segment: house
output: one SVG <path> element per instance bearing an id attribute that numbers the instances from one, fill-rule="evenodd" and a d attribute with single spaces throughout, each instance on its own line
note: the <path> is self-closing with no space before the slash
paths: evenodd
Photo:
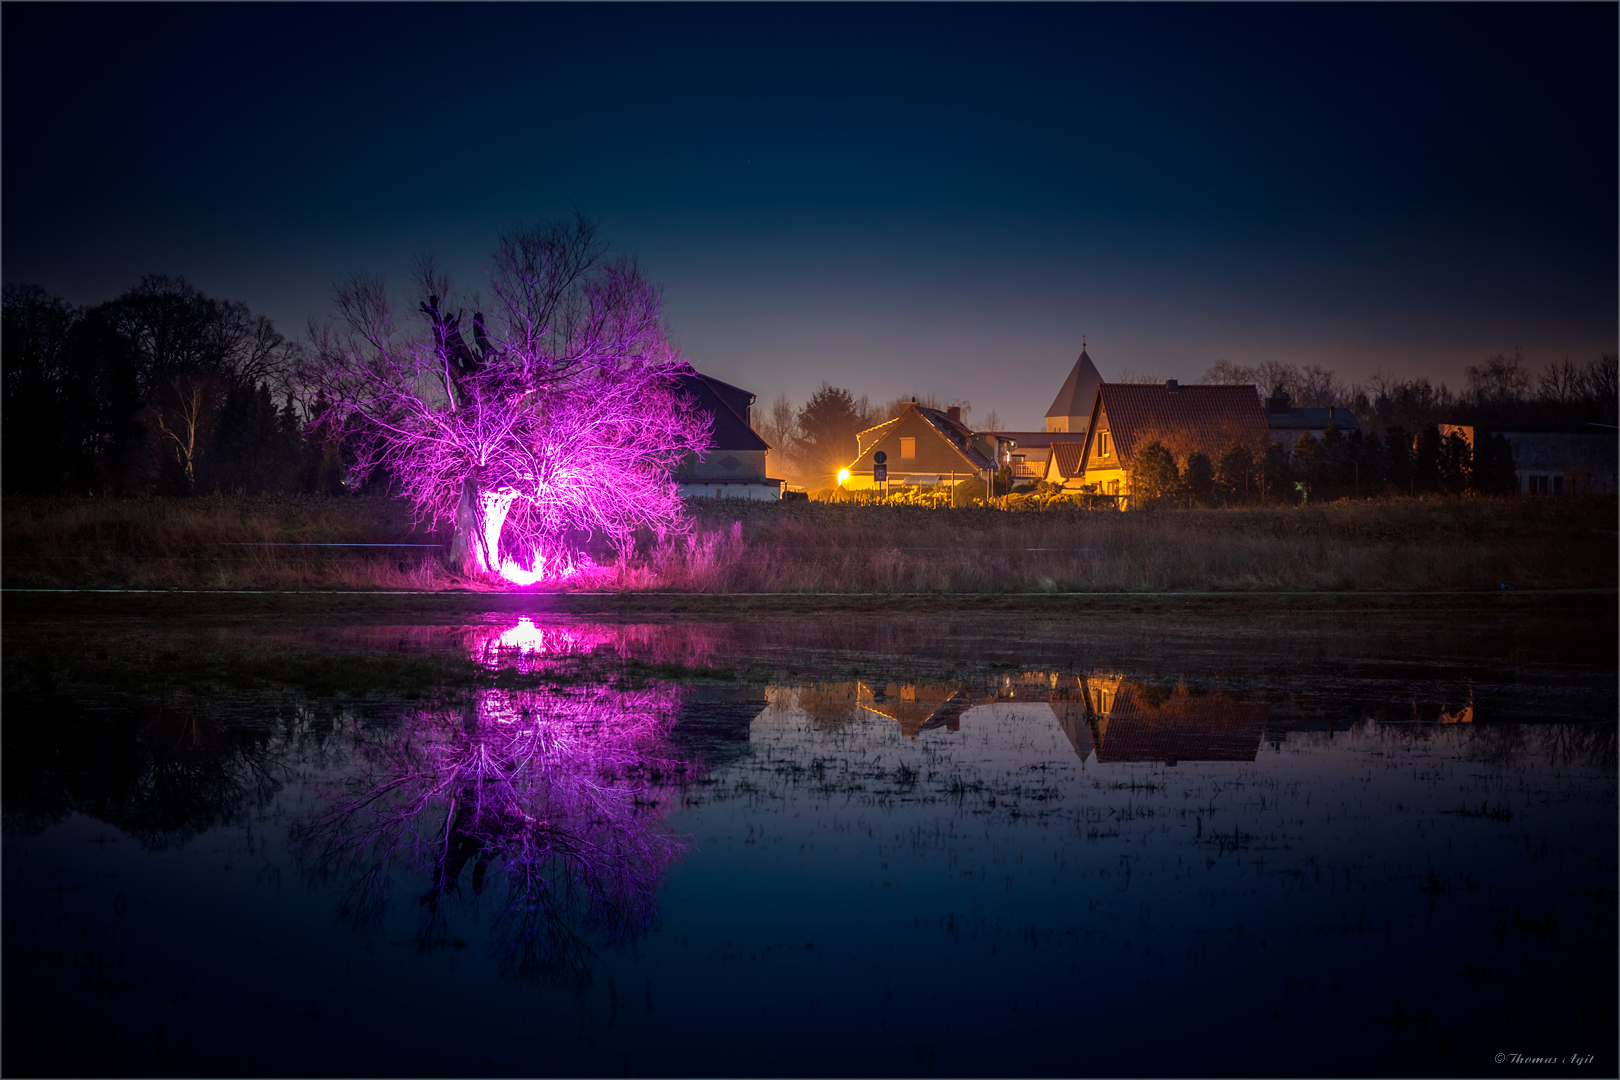
<path id="1" fill-rule="evenodd" d="M 1078 450 L 1082 445 L 1084 425 L 1081 424 L 1082 434 L 1047 431 L 1003 431 L 982 433 L 1005 441 L 1014 483 L 1037 482 L 1047 477 L 1051 457 L 1054 447 L 1067 444 Z"/>
<path id="2" fill-rule="evenodd" d="M 1442 424 L 1438 427 L 1442 439 L 1455 432 L 1473 449 L 1477 434 L 1489 432 L 1501 435 L 1511 447 L 1519 493 L 1541 495 L 1616 493 L 1617 489 L 1617 458 L 1620 454 L 1620 431 L 1607 425 L 1563 426 L 1542 425 L 1484 426 Z"/>
<path id="3" fill-rule="evenodd" d="M 1237 442 L 1259 452 L 1270 436 L 1257 392 L 1252 385 L 1181 385 L 1174 379 L 1161 384 L 1099 383 L 1079 464 L 1059 481 L 1072 491 L 1096 484 L 1095 491 L 1127 500 L 1130 494 L 1129 470 L 1137 450 L 1156 440 L 1169 449 L 1181 466 L 1192 452 L 1202 452 L 1214 462 L 1226 448 Z M 1049 477 L 1061 473 L 1071 452 L 1060 454 L 1055 448 Z"/>
<path id="4" fill-rule="evenodd" d="M 858 434 L 858 454 L 847 470 L 849 474 L 843 486 L 848 489 L 869 489 L 874 487 L 875 454 L 882 451 L 886 456 L 887 483 L 892 486 L 953 486 L 975 476 L 981 476 L 1010 460 L 1011 441 L 992 433 L 974 433 L 962 423 L 959 407 L 936 411 L 913 402 L 908 403 L 901 415 Z"/>
<path id="5" fill-rule="evenodd" d="M 1361 423 L 1350 411 L 1341 407 L 1314 408 L 1310 407 L 1293 408 L 1290 397 L 1279 385 L 1265 402 L 1265 419 L 1272 440 L 1291 449 L 1301 436 L 1307 433 L 1318 439 L 1322 438 L 1329 426 L 1334 426 L 1347 437 L 1351 432 L 1364 432 Z"/>
<path id="6" fill-rule="evenodd" d="M 1065 433 L 1078 438 L 1085 434 L 1090 419 L 1096 388 L 1102 381 L 1099 373 L 1082 345 L 1082 351 L 1046 414 L 1045 425 L 1047 433 Z"/>
<path id="7" fill-rule="evenodd" d="M 711 417 L 713 447 L 705 456 L 689 456 L 673 473 L 683 497 L 734 498 L 757 500 L 780 500 L 784 481 L 768 477 L 769 444 L 751 428 L 751 412 L 755 394 L 692 370 L 680 376 L 678 390 Z"/>
<path id="8" fill-rule="evenodd" d="M 1078 490 L 1082 485 L 1084 442 L 1063 442 L 1052 445 L 1044 478 L 1047 482 Z"/>

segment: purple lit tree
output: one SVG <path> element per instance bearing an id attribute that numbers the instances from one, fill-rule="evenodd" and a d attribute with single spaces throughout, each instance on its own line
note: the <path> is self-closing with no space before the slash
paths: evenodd
<path id="1" fill-rule="evenodd" d="M 660 292 L 630 259 L 612 258 L 590 222 L 576 218 L 512 231 L 500 237 L 489 271 L 493 316 L 453 309 L 451 284 L 427 259 L 417 268 L 416 326 L 400 326 L 381 278 L 357 277 L 335 289 L 336 322 L 311 328 L 316 354 L 306 378 L 330 406 L 320 419 L 353 447 L 357 479 L 382 466 L 395 477 L 421 518 L 456 526 L 452 559 L 471 574 L 496 574 L 519 584 L 563 576 L 573 565 L 567 534 L 604 535 L 624 563 L 638 530 L 681 531 L 687 522 L 671 471 L 685 456 L 709 449 L 708 418 L 679 395 L 674 378 L 690 368 L 668 340 L 660 311 Z"/>

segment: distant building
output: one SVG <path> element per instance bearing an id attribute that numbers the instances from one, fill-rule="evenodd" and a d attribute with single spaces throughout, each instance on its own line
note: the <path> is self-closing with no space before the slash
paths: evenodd
<path id="1" fill-rule="evenodd" d="M 1067 444 L 1078 450 L 1082 445 L 1084 427 L 1081 434 L 1047 431 L 1002 431 L 981 433 L 998 439 L 1006 443 L 1014 483 L 1037 482 L 1047 477 L 1051 457 L 1055 447 Z"/>
<path id="2" fill-rule="evenodd" d="M 1079 437 L 1086 433 L 1097 386 L 1102 382 L 1100 374 L 1082 345 L 1082 351 L 1046 414 L 1045 429 L 1047 433 L 1064 433 Z"/>
<path id="3" fill-rule="evenodd" d="M 755 500 L 776 500 L 782 497 L 783 480 L 768 478 L 769 444 L 751 428 L 751 410 L 756 395 L 717 379 L 693 371 L 681 376 L 678 389 L 711 417 L 713 446 L 706 455 L 689 457 L 676 470 L 674 476 L 683 497 L 736 498 Z"/>
<path id="4" fill-rule="evenodd" d="M 853 490 L 874 488 L 875 454 L 880 451 L 886 455 L 887 482 L 892 486 L 949 487 L 998 468 L 1004 459 L 1010 460 L 1011 441 L 994 434 L 974 433 L 961 422 L 959 407 L 938 411 L 910 402 L 900 416 L 858 434 L 858 457 L 851 463 L 845 487 Z"/>
<path id="5" fill-rule="evenodd" d="M 1278 386 L 1265 402 L 1265 419 L 1272 441 L 1285 445 L 1291 449 L 1301 436 L 1308 433 L 1319 440 L 1330 426 L 1334 426 L 1344 435 L 1363 431 L 1362 425 L 1352 412 L 1341 407 L 1292 407 L 1290 396 Z"/>
<path id="6" fill-rule="evenodd" d="M 1610 494 L 1617 492 L 1617 459 L 1620 455 L 1620 430 L 1603 425 L 1590 424 L 1578 427 L 1538 425 L 1499 426 L 1438 425 L 1442 439 L 1455 432 L 1473 449 L 1477 434 L 1489 432 L 1502 435 L 1512 449 L 1518 492 L 1531 495 Z"/>
<path id="7" fill-rule="evenodd" d="M 1129 500 L 1129 470 L 1137 450 L 1156 440 L 1169 449 L 1181 465 L 1190 452 L 1202 452 L 1215 462 L 1224 449 L 1235 443 L 1257 450 L 1264 447 L 1269 433 L 1256 389 L 1251 385 L 1181 385 L 1174 379 L 1161 384 L 1098 384 L 1078 473 L 1063 480 L 1072 491 L 1093 484 L 1097 492 Z"/>

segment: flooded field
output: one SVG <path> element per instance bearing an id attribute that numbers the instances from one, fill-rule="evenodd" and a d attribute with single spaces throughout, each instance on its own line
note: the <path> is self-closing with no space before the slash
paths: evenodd
<path id="1" fill-rule="evenodd" d="M 1616 637 L 1613 597 L 1229 617 L 1168 612 L 604 617 L 501 614 L 434 618 L 247 616 L 10 619 L 4 637 L 4 1070 L 9 1074 L 232 1075 L 1615 1075 L 1617 1030 Z"/>

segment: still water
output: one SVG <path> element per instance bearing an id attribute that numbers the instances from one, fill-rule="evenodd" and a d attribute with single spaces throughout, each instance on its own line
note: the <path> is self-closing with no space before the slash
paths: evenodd
<path id="1" fill-rule="evenodd" d="M 1158 612 L 638 620 L 503 614 L 457 619 L 32 619 L 4 628 L 4 1068 L 7 1073 L 350 1075 L 1614 1075 L 1616 1070 L 1616 685 L 1613 599 L 1595 608 L 1512 605 L 1225 618 Z"/>

